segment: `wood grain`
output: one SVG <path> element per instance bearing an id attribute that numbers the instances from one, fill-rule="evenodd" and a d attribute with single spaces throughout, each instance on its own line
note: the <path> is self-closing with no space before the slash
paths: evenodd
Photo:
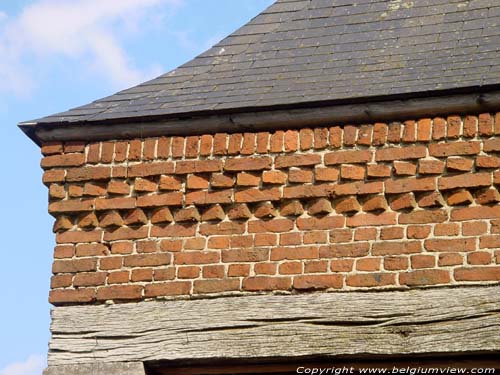
<path id="1" fill-rule="evenodd" d="M 282 357 L 372 355 L 392 355 L 446 353 L 500 353 L 500 285 L 493 286 L 427 289 L 406 291 L 319 293 L 293 295 L 261 295 L 178 301 L 156 301 L 110 305 L 57 307 L 52 310 L 52 337 L 49 348 L 49 362 L 50 366 L 98 361 L 107 362 L 206 359 L 224 358 L 231 359 Z"/>

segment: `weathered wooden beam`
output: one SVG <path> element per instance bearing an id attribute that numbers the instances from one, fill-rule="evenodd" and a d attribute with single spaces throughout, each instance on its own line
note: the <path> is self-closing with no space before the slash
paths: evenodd
<path id="1" fill-rule="evenodd" d="M 52 310 L 52 335 L 48 360 L 50 366 L 80 363 L 174 360 L 196 360 L 221 358 L 234 359 L 296 358 L 311 356 L 367 356 L 374 355 L 500 353 L 500 285 L 491 286 L 429 289 L 405 291 L 322 293 L 292 295 L 256 295 L 240 297 L 173 301 L 156 301 L 110 305 L 57 307 Z"/>
<path id="2" fill-rule="evenodd" d="M 302 108 L 286 109 L 262 109 L 258 110 L 250 108 L 247 112 L 227 114 L 222 113 L 194 114 L 172 118 L 160 117 L 153 119 L 140 119 L 129 118 L 119 122 L 108 123 L 104 122 L 66 123 L 51 124 L 31 122 L 19 123 L 21 129 L 38 144 L 49 141 L 68 141 L 72 140 L 89 141 L 150 137 L 166 135 L 187 135 L 223 132 L 231 132 L 273 130 L 284 128 L 296 128 L 318 126 L 340 125 L 348 123 L 360 123 L 397 120 L 453 114 L 481 113 L 500 109 L 500 91 L 493 91 L 484 93 L 460 94 L 391 100 L 383 100 L 349 104 L 335 104 Z"/>
<path id="3" fill-rule="evenodd" d="M 43 375 L 146 375 L 145 369 L 143 363 L 139 362 L 132 362 L 126 363 L 116 362 L 118 363 L 111 362 L 107 363 L 97 362 L 91 363 L 83 363 L 71 365 L 53 366 L 49 366 L 43 373 Z"/>

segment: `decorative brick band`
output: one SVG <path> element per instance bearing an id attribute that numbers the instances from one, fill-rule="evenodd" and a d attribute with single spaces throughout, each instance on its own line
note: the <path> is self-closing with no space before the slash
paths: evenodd
<path id="1" fill-rule="evenodd" d="M 42 147 L 45 185 L 49 186 L 49 212 L 55 216 L 56 245 L 50 302 L 58 304 L 135 300 L 160 297 L 243 292 L 310 290 L 353 290 L 367 288 L 400 288 L 440 285 L 499 282 L 500 278 L 500 195 L 496 187 L 500 182 L 500 115 L 482 114 L 478 116 L 438 118 L 397 123 L 253 133 L 154 138 L 90 143 L 71 142 L 47 144 Z"/>

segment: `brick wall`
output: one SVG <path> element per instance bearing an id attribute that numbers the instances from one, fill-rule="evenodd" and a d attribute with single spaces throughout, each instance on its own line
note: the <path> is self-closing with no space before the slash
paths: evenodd
<path id="1" fill-rule="evenodd" d="M 497 189 L 500 178 L 500 117 L 482 113 L 478 116 L 438 118 L 396 123 L 252 133 L 153 138 L 84 144 L 77 142 L 47 144 L 42 147 L 43 182 L 49 187 L 49 211 L 55 218 L 56 243 L 50 297 L 53 304 L 135 300 L 177 296 L 274 291 L 344 290 L 406 288 L 425 286 L 498 282 L 500 278 L 500 195 Z"/>

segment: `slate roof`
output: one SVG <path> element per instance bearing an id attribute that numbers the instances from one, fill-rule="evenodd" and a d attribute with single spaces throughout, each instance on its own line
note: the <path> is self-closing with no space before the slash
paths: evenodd
<path id="1" fill-rule="evenodd" d="M 176 117 L 196 113 L 213 113 L 272 108 L 276 106 L 291 106 L 394 95 L 426 93 L 431 91 L 470 88 L 500 83 L 500 0 L 279 0 L 244 26 L 201 55 L 172 71 L 152 80 L 81 107 L 35 121 L 35 123 L 56 124 L 83 122 L 95 122 Z"/>

